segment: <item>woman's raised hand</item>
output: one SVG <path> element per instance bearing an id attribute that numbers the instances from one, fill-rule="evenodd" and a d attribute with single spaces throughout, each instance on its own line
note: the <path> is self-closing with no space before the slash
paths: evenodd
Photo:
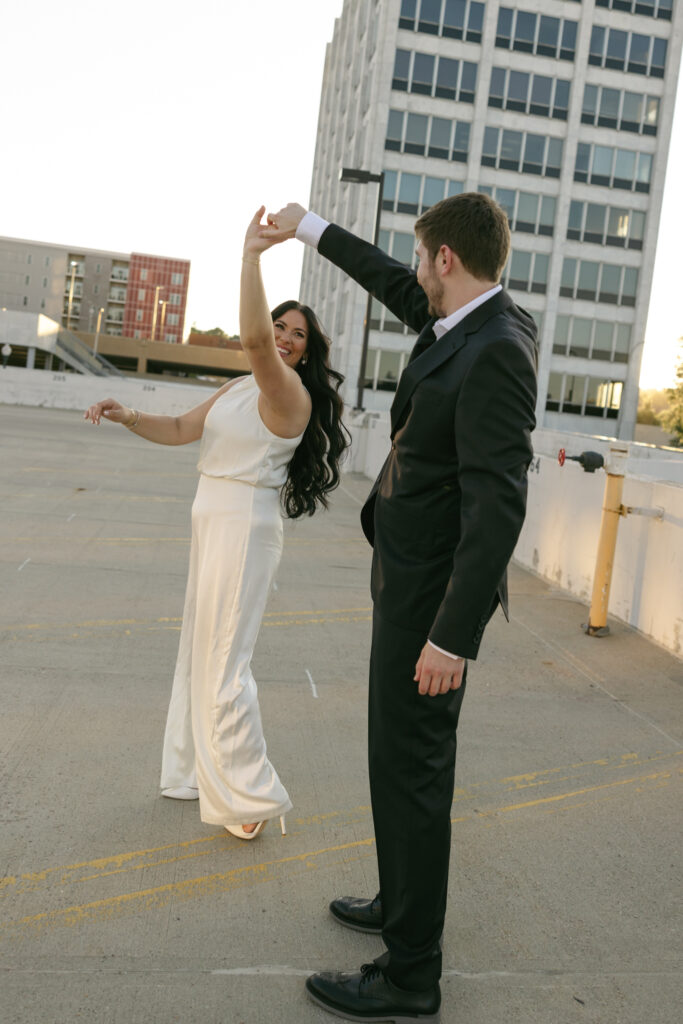
<path id="1" fill-rule="evenodd" d="M 276 243 L 277 239 L 271 239 L 261 234 L 266 226 L 261 224 L 261 220 L 265 212 L 265 206 L 261 206 L 256 212 L 249 224 L 245 235 L 244 246 L 244 256 L 257 260 L 261 253 L 265 251 Z"/>
<path id="2" fill-rule="evenodd" d="M 84 419 L 90 421 L 94 424 L 99 424 L 102 417 L 112 422 L 125 424 L 131 421 L 134 417 L 134 411 L 113 399 L 108 398 L 89 407 L 84 414 Z"/>

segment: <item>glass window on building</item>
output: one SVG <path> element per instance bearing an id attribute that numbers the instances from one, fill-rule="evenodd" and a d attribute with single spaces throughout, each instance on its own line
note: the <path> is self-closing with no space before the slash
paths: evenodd
<path id="1" fill-rule="evenodd" d="M 540 19 L 537 48 L 537 54 L 553 57 L 556 57 L 560 31 L 560 18 L 542 15 Z"/>
<path id="2" fill-rule="evenodd" d="M 611 28 L 608 30 L 606 54 L 604 67 L 619 70 L 625 70 L 626 55 L 629 33 L 618 29 Z"/>
<path id="3" fill-rule="evenodd" d="M 397 49 L 395 56 L 394 70 L 392 81 L 392 89 L 400 91 L 408 91 L 411 52 L 406 50 Z"/>
<path id="4" fill-rule="evenodd" d="M 605 303 L 614 304 L 618 304 L 621 279 L 621 266 L 605 263 L 602 265 L 600 282 L 599 301 Z"/>
<path id="5" fill-rule="evenodd" d="M 580 299 L 591 300 L 595 300 L 597 296 L 599 270 L 600 265 L 597 261 L 581 260 L 579 263 L 579 271 L 576 297 Z"/>
<path id="6" fill-rule="evenodd" d="M 467 122 L 458 121 L 455 125 L 452 159 L 455 161 L 466 162 L 469 148 L 470 130 L 470 124 Z"/>
<path id="7" fill-rule="evenodd" d="M 478 43 L 481 42 L 485 9 L 485 4 L 474 0 L 470 0 L 469 7 L 469 13 L 466 36 L 466 41 Z"/>
<path id="8" fill-rule="evenodd" d="M 438 63 L 437 76 L 435 92 L 435 96 L 445 98 L 452 99 L 456 99 L 460 62 L 457 60 L 441 56 Z"/>
<path id="9" fill-rule="evenodd" d="M 573 258 L 565 257 L 563 261 L 562 273 L 561 278 L 560 295 L 567 297 L 574 297 L 574 286 L 576 275 L 577 260 Z"/>
<path id="10" fill-rule="evenodd" d="M 426 176 L 424 181 L 424 185 L 421 210 L 423 211 L 431 207 L 444 198 L 445 180 L 441 178 Z"/>
<path id="11" fill-rule="evenodd" d="M 140 280 L 142 281 L 146 281 L 147 279 L 148 272 L 146 268 L 141 268 L 140 273 Z"/>
<path id="12" fill-rule="evenodd" d="M 540 294 L 545 294 L 547 290 L 547 283 L 549 263 L 549 255 L 541 253 L 536 253 L 534 258 L 530 292 Z"/>
<path id="13" fill-rule="evenodd" d="M 598 126 L 613 128 L 617 128 L 618 123 L 620 100 L 621 95 L 620 90 L 602 87 L 601 92 L 598 119 Z"/>
<path id="14" fill-rule="evenodd" d="M 507 73 L 505 69 L 497 67 L 492 67 L 488 104 L 492 108 L 503 108 L 504 104 L 505 90 Z"/>
<path id="15" fill-rule="evenodd" d="M 607 398 L 607 384 L 601 378 L 589 377 L 587 381 L 585 408 L 584 415 L 603 417 Z"/>
<path id="16" fill-rule="evenodd" d="M 515 171 L 519 171 L 522 146 L 522 133 L 505 129 L 502 132 L 502 138 L 499 165 L 501 169 L 507 169 Z"/>
<path id="17" fill-rule="evenodd" d="M 643 109 L 644 98 L 642 94 L 625 91 L 623 95 L 623 102 L 620 122 L 619 126 L 621 130 L 636 132 L 640 131 Z"/>
<path id="18" fill-rule="evenodd" d="M 399 27 L 411 30 L 415 30 L 415 23 L 417 0 L 402 0 L 399 19 Z"/>
<path id="19" fill-rule="evenodd" d="M 637 268 L 628 267 L 624 267 L 623 272 L 623 276 L 621 298 L 621 305 L 631 307 L 635 306 L 639 273 Z"/>
<path id="20" fill-rule="evenodd" d="M 397 191 L 398 172 L 391 170 L 384 170 L 384 177 L 382 207 L 385 210 L 394 211 Z"/>
<path id="21" fill-rule="evenodd" d="M 554 340 L 553 343 L 553 354 L 567 355 L 567 348 L 569 337 L 570 317 L 565 315 L 559 314 L 556 319 Z"/>
<path id="22" fill-rule="evenodd" d="M 624 363 L 628 362 L 630 347 L 631 331 L 632 329 L 630 324 L 625 324 L 617 323 L 615 327 L 614 352 L 614 361 Z"/>
<path id="23" fill-rule="evenodd" d="M 589 48 L 589 55 L 588 64 L 596 66 L 602 66 L 606 35 L 607 29 L 600 26 L 594 25 L 592 29 L 591 38 Z"/>
<path id="24" fill-rule="evenodd" d="M 610 186 L 612 177 L 612 168 L 614 160 L 614 151 L 612 147 L 600 146 L 593 146 L 591 167 L 590 184 Z"/>
<path id="25" fill-rule="evenodd" d="M 431 55 L 416 52 L 414 55 L 414 60 L 411 86 L 410 91 L 418 94 L 431 95 L 433 86 L 435 61 L 435 57 Z"/>
<path id="26" fill-rule="evenodd" d="M 392 246 L 391 255 L 397 260 L 409 266 L 412 266 L 416 243 L 414 235 L 401 232 L 394 232 Z"/>
<path id="27" fill-rule="evenodd" d="M 444 37 L 459 39 L 464 39 L 464 33 L 466 0 L 446 0 L 444 14 L 443 28 L 442 33 Z"/>
<path id="28" fill-rule="evenodd" d="M 517 10 L 514 36 L 513 43 L 513 50 L 530 53 L 533 53 L 536 31 L 537 15 L 533 13 L 520 10 Z"/>
<path id="29" fill-rule="evenodd" d="M 648 96 L 645 98 L 644 111 L 644 119 L 642 128 L 643 134 L 656 135 L 659 115 L 659 106 L 660 102 L 657 97 Z"/>
<path id="30" fill-rule="evenodd" d="M 512 189 L 497 188 L 495 191 L 495 199 L 504 211 L 508 219 L 511 229 L 515 226 L 515 208 L 517 197 L 517 192 Z M 493 195 L 493 190 L 491 190 L 491 195 Z"/>
<path id="31" fill-rule="evenodd" d="M 377 390 L 396 390 L 398 380 L 400 373 L 400 369 L 401 353 L 384 350 L 380 350 L 380 354 L 377 375 Z"/>
<path id="32" fill-rule="evenodd" d="M 558 411 L 562 400 L 562 396 L 563 374 L 555 372 L 550 372 L 549 377 L 546 399 L 546 410 L 551 411 Z"/>
<path id="33" fill-rule="evenodd" d="M 527 106 L 530 81 L 531 76 L 526 73 L 511 70 L 509 73 L 506 109 L 515 111 L 526 112 Z"/>
<path id="34" fill-rule="evenodd" d="M 488 166 L 495 167 L 497 163 L 497 159 L 499 136 L 499 129 L 492 127 L 485 127 L 481 162 L 483 166 Z"/>
<path id="35" fill-rule="evenodd" d="M 565 413 L 581 413 L 583 408 L 584 395 L 586 383 L 586 379 L 584 376 L 566 375 L 564 381 L 564 395 L 561 407 L 561 411 Z"/>
<path id="36" fill-rule="evenodd" d="M 607 231 L 607 236 L 606 240 L 608 245 L 625 247 L 629 230 L 630 214 L 628 210 L 620 207 L 610 207 L 608 212 Z"/>
<path id="37" fill-rule="evenodd" d="M 419 201 L 421 182 L 421 176 L 402 172 L 397 207 L 397 211 L 416 215 L 419 211 Z"/>
<path id="38" fill-rule="evenodd" d="M 536 195 L 520 191 L 519 193 L 515 223 L 515 230 L 535 234 L 538 206 L 538 196 Z"/>
<path id="39" fill-rule="evenodd" d="M 458 97 L 459 101 L 465 103 L 474 103 L 476 84 L 477 68 L 477 64 L 472 62 L 463 61 L 461 70 L 460 85 Z"/>
<path id="40" fill-rule="evenodd" d="M 548 138 L 545 169 L 545 177 L 559 178 L 562 164 L 563 148 L 563 140 L 555 138 Z"/>
<path id="41" fill-rule="evenodd" d="M 404 112 L 391 109 L 389 113 L 387 132 L 385 143 L 385 149 L 399 151 L 401 148 L 401 143 L 403 134 Z"/>
<path id="42" fill-rule="evenodd" d="M 568 219 L 567 236 L 568 239 L 581 240 L 582 235 L 584 208 L 584 203 L 580 201 L 571 200 Z"/>
<path id="43" fill-rule="evenodd" d="M 627 70 L 630 72 L 645 75 L 647 75 L 651 44 L 651 38 L 646 35 L 631 33 Z"/>
<path id="44" fill-rule="evenodd" d="M 635 190 L 641 192 L 649 193 L 652 167 L 652 157 L 650 154 L 638 153 Z"/>
<path id="45" fill-rule="evenodd" d="M 449 180 L 447 183 L 447 196 L 451 196 L 461 194 L 464 190 L 464 181 L 460 180 Z"/>
<path id="46" fill-rule="evenodd" d="M 589 319 L 578 317 L 572 318 L 571 338 L 571 342 L 569 350 L 569 355 L 577 357 L 588 357 L 590 350 L 591 335 L 593 322 Z"/>
<path id="47" fill-rule="evenodd" d="M 412 113 L 407 113 L 407 119 L 404 152 L 409 153 L 424 155 L 427 135 L 428 116 Z"/>
<path id="48" fill-rule="evenodd" d="M 578 22 L 564 20 L 562 30 L 562 36 L 559 57 L 562 60 L 574 61 L 575 57 L 577 32 Z"/>
<path id="49" fill-rule="evenodd" d="M 556 207 L 556 201 L 554 197 L 548 196 L 541 196 L 540 209 L 538 232 L 541 235 L 552 236 L 554 233 L 554 226 Z"/>
<path id="50" fill-rule="evenodd" d="M 599 90 L 598 86 L 587 84 L 584 90 L 581 121 L 585 124 L 594 125 L 597 114 Z"/>
<path id="51" fill-rule="evenodd" d="M 555 83 L 552 114 L 553 119 L 567 120 L 570 94 L 570 82 L 562 79 L 557 79 Z"/>
<path id="52" fill-rule="evenodd" d="M 496 33 L 495 45 L 506 49 L 510 48 L 512 36 L 513 10 L 502 6 L 499 11 Z"/>
<path id="53" fill-rule="evenodd" d="M 583 240 L 602 244 L 604 240 L 607 209 L 604 205 L 589 203 L 586 206 L 586 216 Z"/>
<path id="54" fill-rule="evenodd" d="M 630 224 L 628 238 L 628 247 L 635 250 L 642 250 L 643 244 L 645 224 L 645 213 L 640 211 L 631 211 L 630 216 Z"/>
<path id="55" fill-rule="evenodd" d="M 429 156 L 441 159 L 449 159 L 451 142 L 452 128 L 452 121 L 444 118 L 432 117 L 428 154 Z"/>
<path id="56" fill-rule="evenodd" d="M 635 152 L 628 150 L 617 149 L 614 170 L 613 187 L 631 190 L 633 189 L 634 179 L 636 167 L 636 156 Z"/>
<path id="57" fill-rule="evenodd" d="M 441 0 L 421 0 L 420 11 L 418 26 L 418 31 L 438 36 L 441 10 Z"/>
<path id="58" fill-rule="evenodd" d="M 517 250 L 513 250 L 510 258 L 509 267 L 508 288 L 528 291 L 531 267 L 531 253 L 521 251 Z"/>
<path id="59" fill-rule="evenodd" d="M 611 323 L 605 321 L 599 320 L 594 323 L 594 333 L 591 357 L 595 359 L 610 361 L 612 354 L 612 341 L 613 327 Z"/>
<path id="60" fill-rule="evenodd" d="M 655 38 L 652 41 L 653 45 L 650 68 L 650 75 L 653 77 L 664 78 L 667 49 L 667 39 Z"/>
<path id="61" fill-rule="evenodd" d="M 542 175 L 546 145 L 546 137 L 544 136 L 527 133 L 525 141 L 524 152 L 524 159 L 522 169 L 524 173 L 528 173 Z"/>

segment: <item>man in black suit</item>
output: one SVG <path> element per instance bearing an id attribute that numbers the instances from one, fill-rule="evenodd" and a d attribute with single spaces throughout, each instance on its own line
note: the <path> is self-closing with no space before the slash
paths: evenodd
<path id="1" fill-rule="evenodd" d="M 485 194 L 467 193 L 441 201 L 416 222 L 418 266 L 417 274 L 366 242 L 293 204 L 269 218 L 268 237 L 300 237 L 345 271 L 419 335 L 397 389 L 391 412 L 391 450 L 361 512 L 362 527 L 373 548 L 371 586 L 374 605 L 369 696 L 369 771 L 381 893 L 374 900 L 345 897 L 331 903 L 333 917 L 350 928 L 382 934 L 388 952 L 355 974 L 322 973 L 306 980 L 310 998 L 333 1013 L 356 1021 L 437 1021 L 440 1002 L 441 940 L 446 906 L 457 725 L 469 659 L 476 658 L 484 628 L 499 602 L 507 616 L 506 570 L 523 523 L 536 394 L 536 328 L 530 315 L 516 306 L 498 283 L 509 254 L 509 229 L 504 211 Z"/>

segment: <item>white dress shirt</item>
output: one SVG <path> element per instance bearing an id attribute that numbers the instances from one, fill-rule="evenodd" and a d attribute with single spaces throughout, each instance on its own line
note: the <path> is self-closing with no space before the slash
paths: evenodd
<path id="1" fill-rule="evenodd" d="M 502 290 L 502 286 L 498 284 L 443 318 L 436 320 L 433 326 L 434 334 L 437 340 L 458 324 L 471 312 Z M 314 212 L 308 211 L 300 222 L 296 230 L 295 237 L 306 244 L 317 249 L 321 236 L 330 224 Z M 447 651 L 428 640 L 429 645 L 455 661 L 463 660 L 460 656 Z"/>

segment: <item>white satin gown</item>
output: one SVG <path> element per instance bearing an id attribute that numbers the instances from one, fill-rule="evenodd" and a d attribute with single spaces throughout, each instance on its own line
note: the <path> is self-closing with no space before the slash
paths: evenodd
<path id="1" fill-rule="evenodd" d="M 275 435 L 264 425 L 258 410 L 259 389 L 251 375 L 237 383 L 214 403 L 205 420 L 198 466 L 201 474 L 193 506 L 190 563 L 179 648 L 163 747 L 161 788 L 190 787 L 198 789 L 201 821 L 218 825 L 244 824 L 280 816 L 292 807 L 290 798 L 268 758 L 251 661 L 268 596 L 281 555 L 283 531 L 279 495 L 291 459 L 303 435 L 289 439 Z"/>

